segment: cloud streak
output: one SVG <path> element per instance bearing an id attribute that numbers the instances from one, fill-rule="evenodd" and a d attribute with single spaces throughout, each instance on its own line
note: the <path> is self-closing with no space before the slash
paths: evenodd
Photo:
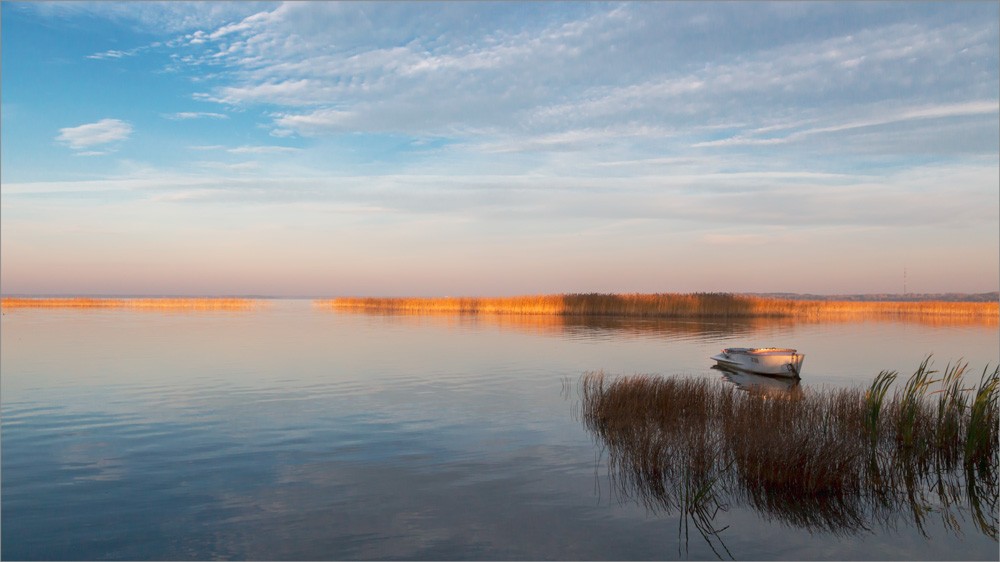
<path id="1" fill-rule="evenodd" d="M 885 115 L 827 126 L 802 129 L 783 136 L 758 137 L 746 136 L 736 136 L 720 140 L 695 143 L 693 147 L 753 146 L 782 144 L 799 140 L 810 136 L 828 133 L 836 133 L 860 129 L 925 120 L 1000 114 L 1000 106 L 994 101 L 972 101 L 963 103 L 932 106 L 924 106 L 892 111 Z M 762 128 L 757 131 L 767 131 L 794 128 L 794 125 L 780 126 Z"/>
<path id="2" fill-rule="evenodd" d="M 217 173 L 178 174 L 150 171 L 143 175 L 92 181 L 12 183 L 4 186 L 5 196 L 16 200 L 21 197 L 120 192 L 142 199 L 194 203 L 220 203 L 248 207 L 271 203 L 374 209 L 385 215 L 424 215 L 452 220 L 485 220 L 505 222 L 529 219 L 569 225 L 582 218 L 600 223 L 625 220 L 721 224 L 740 230 L 762 225 L 796 226 L 807 230 L 838 225 L 893 227 L 938 225 L 956 228 L 1000 222 L 1000 183 L 995 166 L 923 166 L 884 176 L 829 174 L 807 171 L 672 174 L 664 173 L 614 178 L 585 175 L 568 176 L 399 174 L 322 177 L 271 174 L 256 162 L 199 162 L 199 166 Z M 946 181 L 953 186 L 945 202 L 934 196 L 935 187 Z M 241 174 L 253 170 L 252 178 Z"/>
<path id="3" fill-rule="evenodd" d="M 96 122 L 60 129 L 56 140 L 75 150 L 81 151 L 92 147 L 106 145 L 128 139 L 134 130 L 131 124 L 122 120 L 110 118 L 106 118 Z M 96 154 L 92 150 L 89 154 Z"/>
<path id="4" fill-rule="evenodd" d="M 189 120 L 206 118 L 209 119 L 227 119 L 230 117 L 225 114 L 214 112 L 174 112 L 176 113 L 165 114 L 161 115 L 165 118 L 172 120 Z"/>

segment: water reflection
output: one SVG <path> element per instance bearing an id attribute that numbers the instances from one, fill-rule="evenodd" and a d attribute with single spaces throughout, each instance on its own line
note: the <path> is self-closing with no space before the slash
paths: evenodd
<path id="1" fill-rule="evenodd" d="M 973 459 L 958 448 L 923 447 L 901 444 L 896 435 L 868 437 L 863 432 L 863 392 L 845 389 L 805 394 L 794 382 L 726 371 L 724 378 L 735 385 L 689 377 L 666 378 L 644 375 L 609 379 L 601 372 L 590 372 L 580 381 L 582 423 L 607 453 L 609 477 L 620 499 L 638 502 L 654 513 L 679 514 L 679 548 L 686 549 L 692 525 L 719 558 L 734 558 L 726 544 L 722 515 L 733 508 L 749 508 L 763 519 L 810 531 L 850 537 L 878 528 L 891 533 L 902 524 L 915 526 L 923 536 L 930 518 L 939 516 L 944 527 L 959 536 L 970 519 L 975 530 L 997 541 L 998 456 L 994 436 L 990 455 Z"/>
<path id="2" fill-rule="evenodd" d="M 710 368 L 720 372 L 725 380 L 733 384 L 736 388 L 751 393 L 773 397 L 801 397 L 802 389 L 798 378 L 764 376 L 726 368 L 719 365 L 714 365 Z"/>
<path id="3" fill-rule="evenodd" d="M 680 319 L 674 318 L 637 318 L 593 315 L 497 314 L 412 313 L 359 310 L 334 310 L 318 309 L 333 314 L 360 315 L 383 318 L 392 322 L 410 325 L 421 325 L 429 322 L 463 328 L 482 326 L 491 326 L 543 335 L 552 335 L 569 338 L 601 339 L 602 335 L 609 339 L 625 336 L 638 336 L 673 339 L 705 341 L 749 334 L 762 329 L 778 329 L 792 327 L 796 322 L 790 319 L 741 318 L 727 319 L 695 318 Z"/>
<path id="4" fill-rule="evenodd" d="M 866 324 L 853 319 L 766 318 L 760 317 L 730 318 L 642 318 L 618 316 L 538 314 L 465 314 L 449 313 L 331 309 L 313 306 L 315 310 L 325 314 L 376 317 L 388 323 L 415 327 L 429 325 L 438 325 L 459 330 L 493 327 L 535 335 L 551 336 L 566 340 L 619 341 L 624 338 L 639 338 L 663 341 L 681 341 L 704 342 L 737 341 L 742 345 L 745 339 L 757 337 L 761 334 L 790 333 L 794 331 L 811 330 L 825 332 L 828 326 L 841 324 L 851 326 L 854 330 Z M 906 326 L 920 326 L 922 330 L 935 330 L 945 328 L 974 330 L 976 334 L 990 331 L 997 323 L 992 317 L 964 317 L 926 316 L 901 318 L 897 316 L 874 316 L 865 320 L 871 323 L 865 330 L 897 330 Z M 815 353 L 811 364 L 816 366 L 821 357 Z M 935 331 L 935 340 L 941 337 Z"/>

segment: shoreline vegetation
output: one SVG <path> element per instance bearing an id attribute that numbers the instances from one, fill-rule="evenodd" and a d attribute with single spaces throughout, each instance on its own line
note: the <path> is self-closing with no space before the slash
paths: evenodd
<path id="1" fill-rule="evenodd" d="M 578 387 L 581 421 L 607 455 L 609 474 L 620 499 L 637 501 L 653 511 L 680 512 L 682 530 L 692 524 L 719 555 L 728 552 L 715 516 L 732 508 L 747 507 L 791 526 L 849 535 L 867 532 L 876 524 L 890 528 L 907 519 L 923 533 L 929 516 L 940 514 L 946 528 L 960 534 L 960 522 L 969 522 L 980 532 L 996 541 L 998 536 L 997 501 L 1000 428 L 1000 368 L 983 370 L 977 381 L 966 374 L 967 363 L 950 364 L 941 372 L 931 369 L 929 356 L 909 378 L 889 392 L 899 373 L 883 370 L 866 389 L 797 389 L 784 394 L 753 387 L 741 389 L 723 380 L 648 375 L 608 376 L 602 371 L 584 373 Z"/>
<path id="2" fill-rule="evenodd" d="M 0 307 L 7 309 L 29 308 L 64 309 L 118 309 L 178 311 L 252 310 L 261 306 L 263 301 L 246 298 L 175 298 L 171 297 L 159 298 L 83 298 L 79 297 L 59 298 L 33 298 L 3 297 L 0 301 Z"/>
<path id="3" fill-rule="evenodd" d="M 347 297 L 312 300 L 313 306 L 319 309 L 377 314 L 477 316 L 499 318 L 554 318 L 652 319 L 757 320 L 823 321 L 849 321 L 873 319 L 906 320 L 937 323 L 972 323 L 993 325 L 1000 323 L 1000 302 L 928 300 L 924 301 L 810 300 L 721 293 L 704 293 L 610 294 L 590 293 L 492 297 Z M 268 298 L 211 297 L 199 298 L 177 297 L 142 298 L 84 297 L 3 297 L 0 301 L 2 309 L 42 308 L 47 309 L 120 309 L 173 311 L 252 310 L 266 306 Z"/>
<path id="4" fill-rule="evenodd" d="M 949 318 L 996 323 L 1000 317 L 1000 302 L 936 301 L 849 301 L 785 299 L 720 293 L 599 294 L 591 293 L 504 297 L 372 298 L 356 297 L 314 300 L 314 306 L 325 309 L 392 314 L 531 315 L 628 317 L 633 318 L 705 318 L 718 319 L 777 318 L 811 320 L 847 320 L 873 318 Z"/>

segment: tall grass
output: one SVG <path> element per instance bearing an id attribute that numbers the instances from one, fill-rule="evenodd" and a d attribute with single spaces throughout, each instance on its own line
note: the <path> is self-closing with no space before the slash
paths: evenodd
<path id="1" fill-rule="evenodd" d="M 865 394 L 864 401 L 864 416 L 865 428 L 870 441 L 877 441 L 880 433 L 879 427 L 882 417 L 881 415 L 888 391 L 898 375 L 896 371 L 881 371 L 874 379 L 869 389 Z"/>
<path id="2" fill-rule="evenodd" d="M 937 396 L 934 435 L 934 442 L 930 445 L 936 449 L 949 465 L 958 461 L 965 440 L 963 434 L 966 412 L 970 413 L 968 423 L 969 427 L 978 426 L 982 423 L 978 420 L 972 420 L 972 412 L 968 405 L 968 389 L 963 388 L 963 376 L 967 365 L 960 362 L 946 367 L 940 380 L 941 390 L 936 392 Z"/>
<path id="3" fill-rule="evenodd" d="M 789 318 L 812 320 L 850 320 L 862 318 L 936 318 L 991 323 L 997 323 L 1000 318 L 1000 302 L 944 302 L 936 301 L 902 302 L 815 301 L 778 299 L 720 293 L 659 294 L 563 294 L 508 297 L 378 298 L 339 298 L 313 301 L 320 308 L 378 313 L 550 315 L 613 316 L 648 318 Z"/>
<path id="4" fill-rule="evenodd" d="M 608 451 L 608 466 L 616 489 L 623 498 L 635 498 L 651 509 L 675 511 L 690 519 L 714 549 L 720 544 L 722 529 L 714 527 L 713 517 L 726 506 L 747 505 L 769 518 L 809 529 L 848 534 L 862 532 L 878 523 L 890 527 L 906 517 L 922 528 L 929 513 L 940 513 L 946 525 L 958 531 L 959 514 L 970 513 L 977 529 L 997 540 L 998 396 L 1000 392 L 1000 369 L 985 370 L 977 388 L 965 384 L 966 363 L 950 364 L 937 380 L 928 357 L 905 382 L 893 390 L 896 372 L 880 372 L 869 389 L 826 389 L 791 392 L 782 397 L 770 392 L 742 391 L 720 380 L 642 375 L 612 378 L 602 372 L 586 373 L 580 380 L 581 420 Z"/>
<path id="5" fill-rule="evenodd" d="M 901 393 L 897 395 L 898 399 L 894 401 L 893 406 L 896 411 L 897 429 L 897 440 L 899 445 L 906 448 L 929 445 L 924 435 L 928 429 L 927 425 L 930 421 L 927 411 L 928 405 L 924 399 L 930 386 L 936 381 L 929 378 L 937 372 L 928 368 L 931 357 L 927 357 L 918 367 L 914 373 L 906 382 Z"/>
<path id="6" fill-rule="evenodd" d="M 0 301 L 0 306 L 5 309 L 36 308 L 89 309 L 128 309 L 178 311 L 201 310 L 249 310 L 260 306 L 261 302 L 255 299 L 239 298 L 82 298 L 78 297 L 68 298 L 27 298 L 3 297 Z"/>
<path id="7" fill-rule="evenodd" d="M 964 455 L 967 465 L 971 467 L 988 468 L 997 465 L 998 447 L 998 439 L 1000 439 L 1000 419 L 998 419 L 998 397 L 1000 397 L 1000 370 L 995 370 L 991 373 L 985 368 L 969 409 L 968 422 L 965 432 Z"/>

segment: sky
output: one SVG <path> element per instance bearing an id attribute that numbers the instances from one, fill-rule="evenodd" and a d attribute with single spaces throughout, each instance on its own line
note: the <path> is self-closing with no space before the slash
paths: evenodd
<path id="1" fill-rule="evenodd" d="M 0 196 L 0 292 L 6 295 L 492 296 L 579 292 L 785 292 L 818 294 L 984 292 L 1000 289 L 1000 2 L 723 2 L 446 2 L 442 3 L 212 2 L 3 2 L 0 6 L 0 98 L 2 105 Z"/>

